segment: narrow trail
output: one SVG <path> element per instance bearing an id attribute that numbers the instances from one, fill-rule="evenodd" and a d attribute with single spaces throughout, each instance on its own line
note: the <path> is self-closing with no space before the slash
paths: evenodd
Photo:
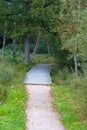
<path id="1" fill-rule="evenodd" d="M 39 84 L 48 84 L 46 85 L 53 83 L 51 82 L 50 71 L 50 65 L 46 64 L 39 64 L 37 65 L 30 70 L 27 74 L 24 81 L 25 84 L 36 84 L 34 85 Z"/>
<path id="2" fill-rule="evenodd" d="M 31 70 L 29 71 L 25 79 L 26 87 L 28 93 L 28 97 L 26 113 L 27 119 L 26 126 L 26 130 L 65 130 L 65 129 L 61 123 L 60 120 L 59 115 L 55 112 L 53 111 L 52 104 L 53 100 L 51 94 L 52 96 L 51 92 L 51 88 L 50 86 L 51 82 L 50 73 L 50 69 L 49 65 L 37 65 Z M 32 84 L 34 85 L 31 85 Z"/>

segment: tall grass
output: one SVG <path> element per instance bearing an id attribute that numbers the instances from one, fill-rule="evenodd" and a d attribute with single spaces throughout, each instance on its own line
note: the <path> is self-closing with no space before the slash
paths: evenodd
<path id="1" fill-rule="evenodd" d="M 0 67 L 0 130 L 23 130 L 25 129 L 26 119 L 25 111 L 26 105 L 27 96 L 25 87 L 24 86 L 23 82 L 26 72 L 29 71 L 30 67 L 30 66 L 25 65 L 22 63 L 18 63 L 18 64 L 15 62 L 9 62 L 5 61 L 7 62 L 0 62 L 1 66 Z"/>
<path id="2" fill-rule="evenodd" d="M 2 103 L 6 100 L 7 92 L 8 87 L 11 82 L 12 82 L 14 74 L 13 75 L 12 67 L 8 64 L 4 63 L 0 63 L 1 64 L 0 69 L 0 103 Z"/>
<path id="3" fill-rule="evenodd" d="M 55 67 L 53 67 L 52 74 L 52 78 L 53 82 L 55 85 L 55 87 L 53 87 L 53 91 L 54 95 L 56 108 L 62 115 L 62 121 L 64 118 L 64 124 L 69 128 L 68 129 L 72 130 L 76 129 L 76 130 L 86 130 L 87 128 L 86 129 L 87 123 L 87 76 L 84 77 L 80 75 L 78 78 L 74 77 L 76 76 L 72 74 L 67 70 L 69 69 L 64 68 L 63 70 L 59 70 Z M 62 114 L 63 110 L 61 109 L 65 108 L 64 113 L 68 112 L 67 114 L 71 113 L 72 111 L 73 113 L 70 118 L 71 118 L 70 120 L 72 121 L 73 115 L 76 116 L 78 118 L 76 122 L 75 120 L 73 121 L 75 124 L 78 120 L 78 125 L 77 129 L 75 128 L 77 126 L 72 123 L 71 126 L 70 128 L 70 126 L 68 127 L 69 123 L 70 122 L 65 123 L 66 121 L 66 119 L 64 117 L 65 113 L 64 115 Z M 66 110 L 66 106 L 69 107 L 67 106 L 71 107 L 71 110 Z M 67 91 L 68 91 L 68 95 L 67 95 Z M 67 102 L 65 103 L 63 104 L 63 102 Z M 63 105 L 65 104 L 66 104 L 68 105 Z M 65 117 L 67 118 L 66 115 Z M 66 94 L 67 96 L 66 98 Z M 67 100 L 65 99 L 67 98 Z"/>
<path id="4" fill-rule="evenodd" d="M 54 59 L 51 55 L 45 54 L 36 54 L 34 57 L 31 53 L 31 62 L 33 62 L 35 64 L 50 64 L 54 63 Z"/>
<path id="5" fill-rule="evenodd" d="M 73 106 L 75 110 L 75 111 L 79 116 L 81 120 L 85 122 L 86 120 L 87 122 L 87 77 L 85 78 L 78 77 L 80 78 L 76 79 L 73 79 L 70 83 L 69 85 L 71 89 L 72 93 L 73 102 Z"/>
<path id="6" fill-rule="evenodd" d="M 81 121 L 79 117 L 75 111 L 75 110 L 72 103 L 73 103 L 72 94 L 71 89 L 69 87 L 59 86 L 54 84 L 52 85 L 52 89 L 54 100 L 54 106 L 57 112 L 60 113 L 61 121 L 63 123 L 67 130 L 85 130 L 87 129 L 87 125 L 85 121 Z"/>
<path id="7" fill-rule="evenodd" d="M 27 97 L 25 88 L 23 82 L 26 72 L 33 66 L 31 65 L 24 65 L 23 62 L 23 57 L 24 56 L 20 57 L 20 61 L 22 62 L 18 62 L 18 58 L 17 56 L 14 60 L 11 55 L 7 55 L 6 57 L 5 55 L 5 60 L 4 62 L 0 61 L 1 66 L 0 67 L 0 100 L 0 130 L 25 130 L 26 118 L 25 112 L 26 104 Z M 53 59 L 50 55 L 50 59 L 48 55 L 35 55 L 34 60 L 34 65 L 38 63 L 52 63 L 53 61 Z M 1 56 L 0 58 L 1 60 Z"/>

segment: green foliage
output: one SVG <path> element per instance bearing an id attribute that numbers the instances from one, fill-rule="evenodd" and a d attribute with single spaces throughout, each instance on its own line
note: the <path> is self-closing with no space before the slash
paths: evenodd
<path id="1" fill-rule="evenodd" d="M 38 51 L 36 51 L 40 54 L 47 54 L 48 52 L 47 48 L 47 44 L 45 43 L 41 43 L 39 46 Z"/>
<path id="2" fill-rule="evenodd" d="M 60 69 L 65 67 L 68 66 L 68 59 L 69 51 L 68 51 L 64 49 L 62 49 L 62 46 L 61 39 L 56 37 L 52 37 L 52 42 L 53 42 L 52 46 L 53 54 L 55 58 L 55 63 L 56 63 L 58 68 L 60 68 Z"/>
<path id="3" fill-rule="evenodd" d="M 77 52 L 78 69 L 79 67 L 79 60 L 83 64 L 86 59 L 87 48 L 86 43 L 87 36 L 85 35 L 87 32 L 87 26 L 86 22 L 87 20 L 87 16 L 86 14 L 87 10 L 86 5 L 87 7 L 87 2 L 84 0 L 84 3 L 83 0 L 74 0 L 70 1 L 66 0 L 61 0 L 60 3 L 60 8 L 58 7 L 60 10 L 58 14 L 56 13 L 54 13 L 54 21 L 53 26 L 54 24 L 54 29 L 53 29 L 56 34 L 56 39 L 52 38 L 51 42 L 52 42 L 54 47 L 53 50 L 56 61 L 58 66 L 62 67 L 66 66 L 67 63 L 69 67 L 72 67 L 74 62 L 74 60 L 72 64 L 67 60 L 70 59 L 70 62 L 73 58 L 73 56 L 75 52 L 75 47 L 77 43 L 78 45 L 77 50 L 76 54 Z M 57 10 L 57 8 L 54 9 Z M 82 67 L 81 65 L 80 67 Z M 84 70 L 84 67 L 83 68 Z"/>

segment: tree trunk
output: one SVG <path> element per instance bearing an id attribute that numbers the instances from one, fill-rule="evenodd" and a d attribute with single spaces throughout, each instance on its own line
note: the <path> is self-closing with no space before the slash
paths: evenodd
<path id="1" fill-rule="evenodd" d="M 2 62 L 4 60 L 5 52 L 5 46 L 6 38 L 5 33 L 3 37 L 3 41 L 2 54 Z"/>
<path id="2" fill-rule="evenodd" d="M 29 64 L 30 53 L 29 44 L 29 37 L 27 33 L 25 40 L 25 55 L 24 62 L 25 64 Z"/>
<path id="3" fill-rule="evenodd" d="M 74 53 L 74 60 L 75 70 L 75 74 L 77 78 L 78 76 L 78 68 L 77 57 L 77 53 Z"/>
<path id="4" fill-rule="evenodd" d="M 7 23 L 5 23 L 5 27 L 4 32 L 3 41 L 2 54 L 2 62 L 4 60 L 5 52 L 5 48 L 6 36 L 6 29 Z"/>
<path id="5" fill-rule="evenodd" d="M 78 68 L 77 57 L 78 45 L 78 33 L 77 31 L 76 37 L 76 41 L 74 54 L 74 60 L 75 70 L 75 74 L 77 78 L 78 76 Z"/>
<path id="6" fill-rule="evenodd" d="M 40 28 L 39 26 L 37 38 L 33 52 L 33 55 L 35 55 L 38 49 L 39 45 L 40 36 L 41 32 L 40 33 Z"/>
<path id="7" fill-rule="evenodd" d="M 76 39 L 75 50 L 74 54 L 74 58 L 75 70 L 75 74 L 77 78 L 78 76 L 78 63 L 77 59 L 78 47 L 78 37 L 79 31 L 77 29 Z M 77 5 L 78 11 L 77 24 L 78 29 L 79 28 L 80 20 L 79 12 L 80 10 L 81 4 L 80 0 L 78 0 L 78 7 Z"/>
<path id="8" fill-rule="evenodd" d="M 15 59 L 16 53 L 16 40 L 14 38 L 13 43 L 13 56 Z"/>
<path id="9" fill-rule="evenodd" d="M 50 49 L 50 45 L 51 44 L 47 43 L 48 55 L 50 55 L 51 54 Z"/>
<path id="10" fill-rule="evenodd" d="M 21 52 L 21 44 L 22 38 L 20 37 L 19 41 L 20 41 L 19 45 L 19 49 L 18 58 L 18 62 L 20 62 L 20 58 Z"/>

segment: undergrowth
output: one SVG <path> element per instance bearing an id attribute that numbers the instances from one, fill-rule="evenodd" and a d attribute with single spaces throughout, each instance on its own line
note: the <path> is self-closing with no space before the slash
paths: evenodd
<path id="1" fill-rule="evenodd" d="M 53 84 L 52 91 L 53 89 L 54 104 L 55 109 L 60 113 L 61 117 L 61 122 L 63 123 L 67 130 L 86 130 L 87 128 L 85 121 L 81 121 L 79 117 L 75 112 L 74 110 L 75 110 L 72 104 L 73 102 L 71 89 L 68 87 L 60 86 Z"/>
<path id="2" fill-rule="evenodd" d="M 31 53 L 31 61 L 35 64 L 50 64 L 54 63 L 54 59 L 51 55 L 45 54 L 35 54 L 35 55 L 34 57 Z"/>
<path id="3" fill-rule="evenodd" d="M 81 74 L 78 78 L 75 78 L 75 75 L 70 73 L 68 70 L 68 69 L 65 68 L 61 70 L 57 70 L 59 69 L 55 67 L 52 67 L 55 69 L 52 69 L 52 77 L 53 83 L 56 85 L 53 85 L 53 94 L 55 101 L 54 100 L 54 105 L 57 111 L 59 111 L 61 115 L 61 119 L 63 123 L 66 127 L 69 130 L 86 130 L 87 128 L 87 77 L 83 77 Z"/>
<path id="4" fill-rule="evenodd" d="M 32 67 L 22 64 L 24 63 L 19 63 L 19 64 L 12 62 L 11 63 L 5 62 L 4 63 L 0 62 L 1 63 L 0 70 L 1 70 L 0 73 L 0 82 L 1 80 L 0 85 L 0 130 L 23 130 L 25 129 L 26 117 L 25 113 L 26 103 L 27 97 L 25 88 L 23 82 L 26 72 L 30 70 L 29 69 Z"/>

